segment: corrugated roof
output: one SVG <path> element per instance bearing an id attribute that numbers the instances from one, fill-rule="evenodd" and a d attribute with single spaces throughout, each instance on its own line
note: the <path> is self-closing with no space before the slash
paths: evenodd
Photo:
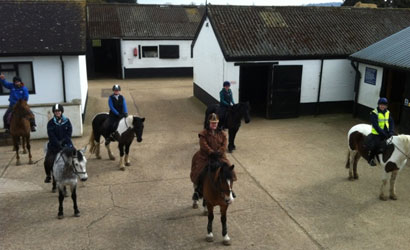
<path id="1" fill-rule="evenodd" d="M 2 1 L 0 5 L 0 23 L 1 31 L 0 44 L 0 55 L 4 56 L 11 55 L 38 55 L 61 54 L 85 54 L 86 48 L 86 31 L 85 2 L 44 2 L 22 1 Z"/>
<path id="2" fill-rule="evenodd" d="M 169 39 L 192 40 L 203 15 L 205 8 L 194 6 L 170 6 L 150 5 L 128 4 L 88 4 L 88 34 L 90 39 L 110 39 L 114 38 L 133 39 L 151 39 L 160 40 Z"/>
<path id="3" fill-rule="evenodd" d="M 410 25 L 410 9 L 371 9 L 336 7 L 299 7 L 235 6 L 227 6 L 209 5 L 208 10 L 208 16 L 215 31 L 218 41 L 227 60 L 274 60 L 290 58 L 296 58 L 345 57 L 374 43 Z"/>
<path id="4" fill-rule="evenodd" d="M 410 27 L 407 28 L 384 39 L 370 46 L 351 55 L 350 58 L 351 59 L 377 65 L 398 68 L 410 70 Z"/>

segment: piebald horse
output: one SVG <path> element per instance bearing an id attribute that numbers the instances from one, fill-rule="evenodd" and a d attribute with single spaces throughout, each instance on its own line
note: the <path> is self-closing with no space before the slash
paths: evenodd
<path id="1" fill-rule="evenodd" d="M 137 142 L 141 142 L 143 133 L 144 125 L 145 118 L 141 118 L 136 116 L 128 115 L 128 117 L 123 118 L 120 120 L 116 131 L 119 135 L 116 139 L 120 153 L 120 161 L 119 166 L 121 170 L 125 170 L 125 166 L 130 166 L 129 155 L 129 149 L 135 135 L 137 139 Z M 97 159 L 101 159 L 100 152 L 100 138 L 105 134 L 103 130 L 104 128 L 103 124 L 108 117 L 108 113 L 99 113 L 93 118 L 92 123 L 92 130 L 91 135 L 89 141 L 90 147 L 90 152 L 96 154 Z M 109 146 L 110 140 L 105 137 L 105 146 L 108 152 L 110 160 L 116 160 L 112 153 Z"/>
<path id="2" fill-rule="evenodd" d="M 407 160 L 410 156 L 410 135 L 399 135 L 397 136 L 393 136 L 387 141 L 387 145 L 383 153 L 377 153 L 377 162 L 382 168 L 383 172 L 382 183 L 379 198 L 382 200 L 388 200 L 384 193 L 389 176 L 390 176 L 390 199 L 397 200 L 397 196 L 395 192 L 395 184 L 398 173 L 406 164 Z M 358 124 L 351 128 L 348 133 L 348 153 L 347 157 L 346 168 L 349 168 L 349 180 L 359 179 L 357 172 L 357 163 L 361 156 L 367 160 L 368 156 L 368 150 L 365 145 L 365 137 L 371 133 L 371 125 L 365 124 Z"/>

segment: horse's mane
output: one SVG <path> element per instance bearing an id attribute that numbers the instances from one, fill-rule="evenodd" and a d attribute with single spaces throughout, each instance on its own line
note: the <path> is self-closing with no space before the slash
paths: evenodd
<path id="1" fill-rule="evenodd" d="M 403 146 L 405 146 L 408 151 L 410 148 L 410 135 L 401 134 L 397 136 L 399 140 L 403 142 Z"/>
<path id="2" fill-rule="evenodd" d="M 27 113 L 30 109 L 28 105 L 26 100 L 22 99 L 19 99 L 15 105 L 14 104 L 13 110 L 13 114 L 20 116 L 23 116 L 27 114 Z"/>

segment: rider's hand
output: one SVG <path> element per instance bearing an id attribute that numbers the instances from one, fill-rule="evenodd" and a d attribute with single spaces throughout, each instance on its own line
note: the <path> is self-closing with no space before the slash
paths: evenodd
<path id="1" fill-rule="evenodd" d="M 123 117 L 125 118 L 129 116 L 128 115 L 127 113 L 123 113 Z"/>
<path id="2" fill-rule="evenodd" d="M 2 74 L 0 74 L 0 78 L 1 80 L 5 80 L 5 76 Z"/>

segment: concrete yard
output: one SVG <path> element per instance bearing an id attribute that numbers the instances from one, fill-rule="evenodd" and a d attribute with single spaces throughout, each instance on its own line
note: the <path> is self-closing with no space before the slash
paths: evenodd
<path id="1" fill-rule="evenodd" d="M 380 167 L 370 168 L 364 160 L 359 161 L 359 181 L 348 181 L 348 172 L 345 166 L 347 149 L 346 134 L 350 127 L 363 121 L 354 119 L 348 114 L 322 115 L 317 117 L 305 116 L 294 119 L 270 120 L 254 117 L 249 125 L 243 123 L 236 140 L 237 151 L 228 155 L 238 173 L 238 181 L 234 183 L 234 189 L 238 197 L 228 209 L 228 231 L 233 243 L 230 247 L 222 246 L 221 225 L 218 211 L 213 224 L 215 241 L 211 243 L 205 242 L 207 219 L 200 209 L 192 209 L 192 186 L 189 176 L 192 156 L 199 147 L 197 134 L 202 128 L 205 106 L 192 96 L 192 78 L 175 78 L 174 79 L 104 80 L 89 81 L 89 96 L 83 137 L 73 139 L 78 148 L 86 146 L 91 130 L 91 119 L 96 113 L 109 110 L 105 94 L 115 84 L 120 84 L 128 104 L 129 114 L 138 113 L 146 118 L 142 143 L 133 142 L 130 155 L 131 165 L 124 172 L 118 169 L 118 151 L 114 142 L 111 147 L 117 159 L 110 162 L 105 147 L 101 148 L 103 160 L 98 160 L 87 151 L 89 180 L 80 184 L 77 193 L 81 218 L 73 217 L 72 198 L 66 198 L 64 203 L 65 219 L 57 220 L 58 194 L 51 192 L 51 185 L 44 183 L 43 150 L 44 140 L 32 140 L 34 165 L 15 166 L 15 154 L 10 146 L 0 146 L 0 250 L 21 249 L 117 249 L 310 249 L 408 249 L 410 244 L 410 191 L 410 173 L 406 167 L 398 176 L 397 189 L 398 201 L 380 201 L 378 197 L 382 172 Z M 23 163 L 27 163 L 27 155 L 22 155 Z"/>

